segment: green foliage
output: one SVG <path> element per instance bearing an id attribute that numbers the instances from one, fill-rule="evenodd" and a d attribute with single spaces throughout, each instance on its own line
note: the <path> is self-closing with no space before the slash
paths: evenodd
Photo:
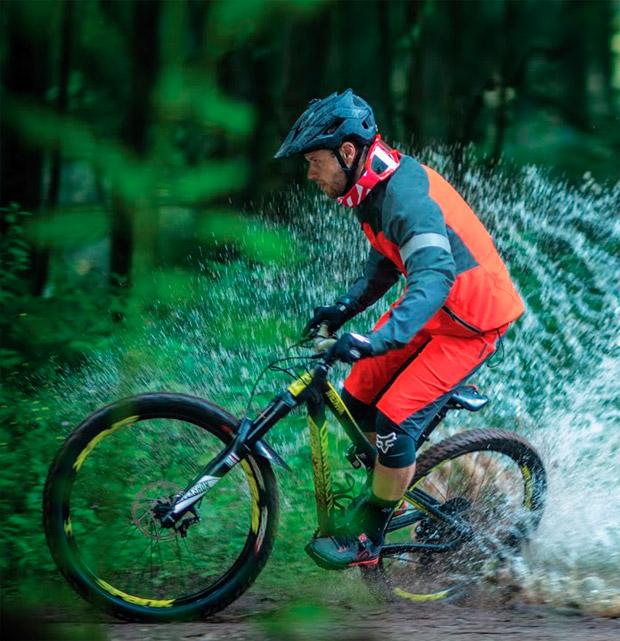
<path id="1" fill-rule="evenodd" d="M 289 264 L 298 262 L 300 257 L 288 232 L 284 230 L 269 229 L 264 223 L 241 216 L 232 212 L 220 211 L 208 211 L 201 218 L 198 230 L 198 237 L 209 247 L 229 244 L 238 249 L 250 259 L 260 262 L 276 262 L 280 264 Z"/>
<path id="2" fill-rule="evenodd" d="M 31 243 L 41 248 L 57 248 L 66 250 L 79 249 L 106 238 L 108 231 L 108 224 L 106 212 L 99 208 L 82 206 L 63 209 L 59 209 L 44 216 L 32 219 L 24 228 L 23 232 Z"/>
<path id="3" fill-rule="evenodd" d="M 104 345 L 106 333 L 111 329 L 112 320 L 108 313 L 107 296 L 104 292 L 100 298 L 85 296 L 83 292 L 69 291 L 60 291 L 57 296 L 47 299 L 31 296 L 24 296 L 13 301 L 13 305 L 7 305 L 5 317 L 2 322 L 3 336 L 3 345 L 18 352 L 21 358 L 20 364 L 23 369 L 13 371 L 14 365 L 3 363 L 4 375 L 19 377 L 39 367 L 53 357 L 69 364 L 77 364 L 96 345 Z"/>
<path id="4" fill-rule="evenodd" d="M 23 282 L 22 278 L 30 266 L 30 247 L 25 232 L 25 225 L 32 214 L 23 210 L 17 204 L 13 203 L 7 207 L 0 207 L 0 227 L 3 231 L 0 241 L 0 306 L 4 306 L 8 301 L 23 292 Z"/>
<path id="5" fill-rule="evenodd" d="M 203 127 L 212 128 L 230 135 L 234 139 L 242 138 L 250 134 L 255 124 L 253 111 L 250 105 L 226 96 L 216 87 L 206 74 L 194 70 L 171 67 L 163 72 L 160 79 L 156 100 L 162 114 L 169 118 L 178 117 L 192 117 Z"/>

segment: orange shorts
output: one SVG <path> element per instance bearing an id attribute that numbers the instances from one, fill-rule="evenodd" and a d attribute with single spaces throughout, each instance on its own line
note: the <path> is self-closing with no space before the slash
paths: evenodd
<path id="1" fill-rule="evenodd" d="M 478 369 L 495 350 L 497 341 L 507 330 L 507 325 L 499 329 L 467 337 L 428 333 L 423 330 L 417 334 L 407 346 L 372 358 L 363 359 L 354 364 L 344 383 L 345 389 L 358 400 L 377 409 L 417 440 L 426 426 L 450 397 L 452 391 Z M 375 330 L 387 321 L 391 312 L 389 310 L 377 323 Z"/>

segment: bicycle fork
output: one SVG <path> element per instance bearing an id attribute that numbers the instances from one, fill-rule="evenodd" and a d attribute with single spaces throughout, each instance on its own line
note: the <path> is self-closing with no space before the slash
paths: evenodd
<path id="1" fill-rule="evenodd" d="M 300 402 L 287 390 L 275 398 L 265 410 L 253 421 L 247 418 L 243 419 L 233 441 L 227 446 L 213 459 L 206 466 L 181 494 L 177 496 L 171 505 L 162 506 L 158 511 L 162 526 L 166 528 L 174 527 L 188 511 L 193 511 L 194 506 L 231 470 L 240 462 L 253 452 L 290 471 L 289 467 L 276 452 L 260 439 L 273 425 L 289 413 Z"/>

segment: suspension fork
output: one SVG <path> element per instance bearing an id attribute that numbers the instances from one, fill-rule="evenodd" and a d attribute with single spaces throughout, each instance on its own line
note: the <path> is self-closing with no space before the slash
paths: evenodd
<path id="1" fill-rule="evenodd" d="M 253 421 L 247 418 L 243 419 L 232 442 L 215 456 L 175 500 L 172 505 L 161 511 L 160 517 L 163 527 L 172 527 L 232 469 L 243 459 L 249 455 L 257 444 L 265 449 L 265 444 L 259 442 L 264 434 L 295 407 L 299 404 L 299 400 L 288 390 L 276 397 L 262 413 Z"/>

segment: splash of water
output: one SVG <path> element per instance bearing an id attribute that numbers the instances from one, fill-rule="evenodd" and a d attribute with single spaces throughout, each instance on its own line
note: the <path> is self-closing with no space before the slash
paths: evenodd
<path id="1" fill-rule="evenodd" d="M 530 600 L 577 606 L 603 614 L 620 615 L 620 337 L 620 185 L 600 186 L 587 176 L 579 187 L 555 180 L 537 166 L 508 172 L 487 170 L 469 156 L 454 182 L 490 231 L 524 299 L 526 312 L 507 336 L 504 362 L 494 370 L 483 369 L 475 380 L 494 401 L 485 414 L 467 416 L 467 427 L 493 425 L 513 429 L 527 437 L 539 449 L 549 473 L 548 506 L 540 527 L 523 560 L 515 566 L 521 586 Z M 125 348 L 111 349 L 82 373 L 67 380 L 73 390 L 80 386 L 93 408 L 116 397 L 141 391 L 170 388 L 216 400 L 239 413 L 255 376 L 272 351 L 271 344 L 289 344 L 314 306 L 335 299 L 357 275 L 369 248 L 351 213 L 308 189 L 294 189 L 267 206 L 262 216 L 272 226 L 287 220 L 293 239 L 306 259 L 290 267 L 258 265 L 240 271 L 234 264 L 217 268 L 218 287 L 198 273 L 190 297 L 175 314 L 157 320 L 142 339 L 138 362 L 129 365 Z M 451 151 L 426 150 L 421 158 L 451 179 Z M 273 437 L 285 457 L 299 448 L 306 438 L 295 431 Z M 353 327 L 366 332 L 388 305 L 385 300 L 353 321 Z M 452 429 L 464 420 L 462 416 L 452 419 Z M 145 349 L 154 359 L 143 363 Z"/>

